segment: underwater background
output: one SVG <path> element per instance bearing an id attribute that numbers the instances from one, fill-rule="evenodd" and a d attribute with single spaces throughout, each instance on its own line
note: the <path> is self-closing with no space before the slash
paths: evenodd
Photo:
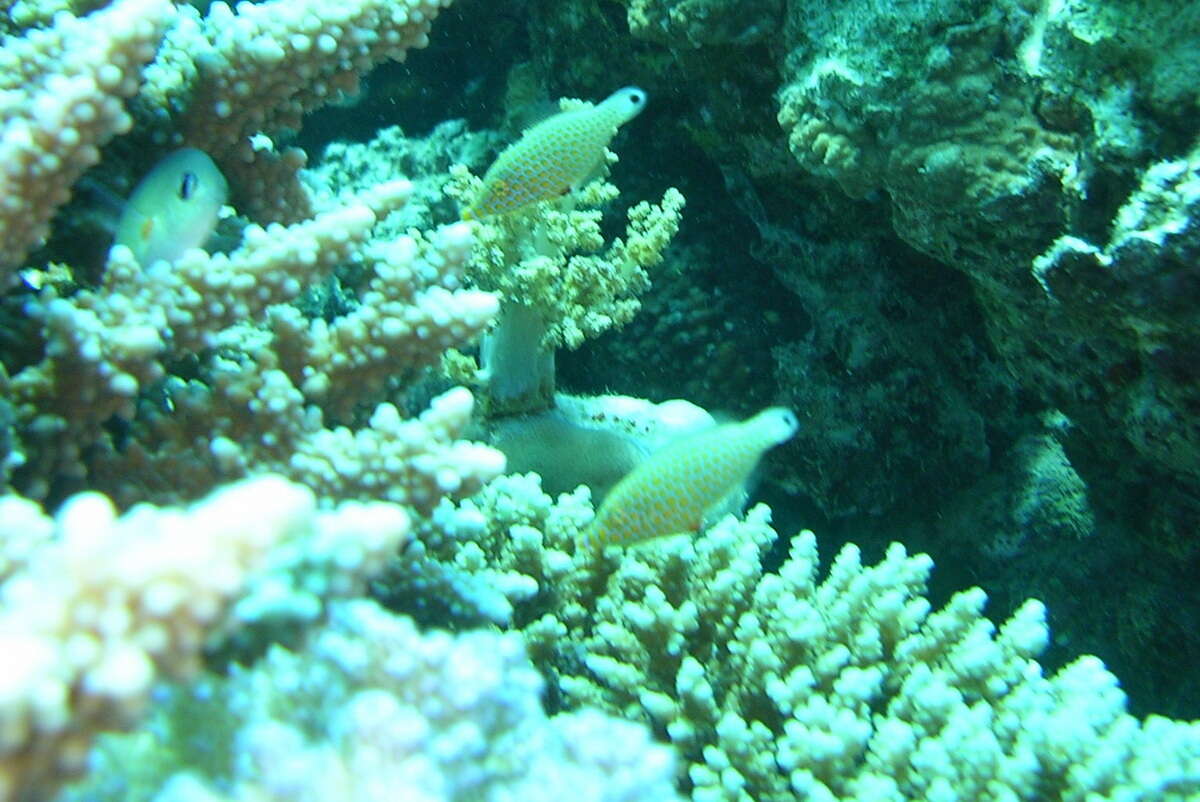
<path id="1" fill-rule="evenodd" d="M 1200 799 L 1200 76 L 1200 4 L 1111 0 L 592 0 L 271 0 L 236 5 L 164 0 L 0 0 L 0 583 L 0 798 L 15 800 L 519 799 L 892 800 Z"/>

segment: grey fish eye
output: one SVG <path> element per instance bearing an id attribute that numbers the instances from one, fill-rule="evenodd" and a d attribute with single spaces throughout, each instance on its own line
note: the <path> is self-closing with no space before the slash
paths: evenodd
<path id="1" fill-rule="evenodd" d="M 179 195 L 181 199 L 188 200 L 194 194 L 198 182 L 198 178 L 194 172 L 188 171 L 182 175 L 179 187 Z"/>

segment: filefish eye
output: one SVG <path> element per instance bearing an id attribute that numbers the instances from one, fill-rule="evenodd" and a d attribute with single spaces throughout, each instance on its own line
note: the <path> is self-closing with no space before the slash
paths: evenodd
<path id="1" fill-rule="evenodd" d="M 189 200 L 197 188 L 198 182 L 198 178 L 194 172 L 187 171 L 182 174 L 179 187 L 179 197 L 184 200 Z"/>
<path id="2" fill-rule="evenodd" d="M 635 105 L 640 105 L 644 100 L 644 95 L 635 92 L 630 95 L 630 102 Z"/>

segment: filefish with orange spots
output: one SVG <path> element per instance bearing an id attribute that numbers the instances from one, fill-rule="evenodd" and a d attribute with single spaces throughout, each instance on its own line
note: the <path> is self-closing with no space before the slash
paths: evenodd
<path id="1" fill-rule="evenodd" d="M 708 512 L 727 498 L 747 479 L 765 451 L 791 438 L 799 426 L 794 414 L 789 409 L 774 406 L 743 422 L 719 425 L 685 437 L 656 452 L 621 480 L 605 499 L 593 522 L 581 536 L 581 546 L 599 549 L 609 544 L 629 545 L 659 536 L 699 531 Z"/>
<path id="2" fill-rule="evenodd" d="M 635 87 L 626 87 L 615 92 L 601 103 L 559 113 L 529 128 L 519 140 L 504 150 L 484 175 L 482 190 L 472 204 L 462 212 L 462 219 L 469 220 L 513 211 L 541 200 L 561 196 L 583 185 L 601 164 L 605 150 L 620 126 L 640 113 L 645 106 L 647 97 L 644 91 Z"/>
<path id="3" fill-rule="evenodd" d="M 194 148 L 185 148 L 167 155 L 141 180 L 128 200 L 118 224 L 114 243 L 129 247 L 138 263 L 145 269 L 158 261 L 174 262 L 188 249 L 202 247 L 215 228 L 219 212 L 227 197 L 228 187 L 227 181 L 211 158 L 204 152 Z"/>

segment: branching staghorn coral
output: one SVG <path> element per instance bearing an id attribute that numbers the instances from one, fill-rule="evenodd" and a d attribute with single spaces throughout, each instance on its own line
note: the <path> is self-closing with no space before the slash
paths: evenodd
<path id="1" fill-rule="evenodd" d="M 4 197 L 0 218 L 6 272 L 20 266 L 27 250 L 45 238 L 46 225 L 84 169 L 100 160 L 99 146 L 136 123 L 134 136 L 206 146 L 232 174 L 237 209 L 260 219 L 297 220 L 291 227 L 245 228 L 242 244 L 229 255 L 191 252 L 175 264 L 142 270 L 120 247 L 111 253 L 98 286 L 77 288 L 58 266 L 26 273 L 42 291 L 24 306 L 40 324 L 45 350 L 0 379 L 15 433 L 0 456 L 5 481 L 40 499 L 81 484 L 89 469 L 112 480 L 106 488 L 128 504 L 161 482 L 160 501 L 193 498 L 220 482 L 267 468 L 317 483 L 334 499 L 388 489 L 389 497 L 422 506 L 445 492 L 466 492 L 500 470 L 498 454 L 456 441 L 470 413 L 470 398 L 456 393 L 424 422 L 402 427 L 393 406 L 377 409 L 375 434 L 354 439 L 325 428 L 325 415 L 339 422 L 364 421 L 358 406 L 374 407 L 399 377 L 411 377 L 453 345 L 465 345 L 488 324 L 496 308 L 491 295 L 462 289 L 461 266 L 472 240 L 465 226 L 385 240 L 371 235 L 376 222 L 407 201 L 412 186 L 404 181 L 358 187 L 356 200 L 309 195 L 293 174 L 302 161 L 284 156 L 286 176 L 246 169 L 259 155 L 274 156 L 268 136 L 298 125 L 301 115 L 355 87 L 359 74 L 385 59 L 401 59 L 409 48 L 425 46 L 430 24 L 444 3 L 371 1 L 333 7 L 276 2 L 230 8 L 217 2 L 202 21 L 191 8 L 141 0 L 123 0 L 86 18 L 63 14 L 52 28 L 5 41 L 1 57 L 15 68 L 4 78 Z M 333 321 L 302 314 L 290 303 L 349 264 L 367 276 L 350 310 Z M 403 443 L 380 449 L 377 444 L 402 432 Z M 345 465 L 366 453 L 359 470 L 348 474 Z M 121 102 L 132 95 L 130 115 Z M 323 210 L 309 219 L 313 202 Z"/>
<path id="2" fill-rule="evenodd" d="M 229 8 L 216 2 L 204 20 L 187 7 L 121 0 L 108 11 L 55 23 L 82 41 L 96 33 L 92 50 L 33 30 L 4 44 L 40 70 L 4 96 L 6 130 L 34 132 L 9 144 L 31 152 L 5 166 L 5 278 L 16 275 L 84 169 L 100 160 L 99 146 L 134 125 L 129 143 L 202 145 L 220 161 L 232 186 L 234 211 L 269 226 L 246 226 L 240 244 L 227 253 L 188 252 L 171 264 L 139 265 L 126 248 L 112 249 L 98 278 L 38 259 L 21 272 L 23 310 L 40 334 L 0 377 L 15 440 L 3 455 L 4 483 L 57 503 L 73 485 L 108 491 L 69 497 L 53 520 L 29 498 L 5 496 L 0 530 L 0 641 L 18 657 L 0 670 L 0 799 L 41 800 L 83 769 L 94 733 L 135 723 L 159 679 L 191 680 L 212 638 L 280 618 L 321 628 L 328 598 L 362 595 L 363 582 L 443 498 L 468 495 L 504 468 L 499 452 L 461 439 L 474 402 L 462 387 L 438 395 L 415 417 L 423 402 L 399 388 L 451 347 L 469 345 L 498 310 L 494 294 L 462 286 L 474 229 L 463 224 L 402 233 L 379 223 L 408 200 L 407 181 L 355 187 L 355 197 L 312 196 L 295 181 L 301 155 L 276 151 L 273 135 L 298 124 L 301 115 L 355 85 L 361 71 L 422 44 L 438 5 L 425 2 L 328 4 L 271 2 Z M 595 799 L 669 798 L 671 769 L 668 751 L 648 744 L 645 729 L 589 713 L 546 722 L 514 638 L 501 644 L 523 693 L 478 708 L 468 703 L 480 693 L 467 678 L 445 703 L 462 707 L 457 721 L 443 722 L 425 688 L 438 675 L 435 664 L 414 666 L 406 704 L 428 702 L 429 728 L 454 725 L 445 738 L 458 742 L 468 728 L 510 721 L 512 743 L 530 754 L 499 773 L 523 792 L 586 782 Z M 370 706 L 353 699 L 333 715 L 346 739 L 312 745 L 314 779 L 343 755 L 345 793 L 361 799 L 394 751 L 410 745 L 403 725 L 383 742 Z M 55 102 L 21 94 L 41 81 L 60 90 L 56 67 L 71 46 L 80 50 L 82 115 L 108 114 L 94 132 L 64 134 L 83 154 L 58 173 L 59 145 L 45 134 Z M 640 239 L 611 251 L 628 277 L 651 259 L 637 249 L 661 250 L 675 229 L 655 240 L 647 209 L 633 218 Z M 248 722 L 244 753 L 270 757 L 295 744 L 281 724 Z M 450 780 L 473 794 L 472 771 L 496 772 L 503 762 L 468 745 Z M 278 792 L 274 763 L 250 761 L 240 789 L 251 796 Z M 424 789 L 431 745 L 415 744 L 411 762 L 390 773 Z M 149 507 L 145 501 L 183 502 L 246 475 L 258 475 L 187 510 Z M 259 679 L 275 683 L 289 667 L 281 657 L 264 662 Z M 412 624 L 389 619 L 409 636 L 384 646 L 414 649 Z M 310 297 L 336 285 L 337 303 L 323 308 Z M 390 650 L 383 648 L 380 671 L 395 671 Z M 359 628 L 350 644 L 386 633 Z M 473 642 L 439 635 L 434 644 Z M 384 686 L 366 701 L 383 701 Z"/>
<path id="3" fill-rule="evenodd" d="M 7 288 L 12 271 L 19 267 L 28 250 L 41 244 L 48 235 L 51 216 L 70 196 L 70 188 L 88 168 L 100 162 L 100 148 L 116 135 L 128 132 L 133 122 L 122 103 L 138 90 L 142 66 L 153 57 L 162 33 L 175 10 L 167 0 L 121 0 L 83 20 L 66 14 L 56 18 L 53 28 L 29 32 L 24 38 L 5 40 L 0 50 L 0 289 Z"/>
<path id="4" fill-rule="evenodd" d="M 391 454 L 390 471 L 359 482 L 342 468 L 330 474 L 302 456 L 306 451 L 330 459 L 358 460 L 356 440 L 323 435 L 322 402 L 334 413 L 379 396 L 388 376 L 434 362 L 445 348 L 468 341 L 486 325 L 496 308 L 488 294 L 444 288 L 456 285 L 472 239 L 466 226 L 452 226 L 420 242 L 411 237 L 365 249 L 364 243 L 377 217 L 405 202 L 407 181 L 375 187 L 356 202 L 290 228 L 248 229 L 244 245 L 229 256 L 191 252 L 178 263 L 144 272 L 115 249 L 101 288 L 61 299 L 50 289 L 33 305 L 47 332 L 47 358 L 11 377 L 12 391 L 27 432 L 27 453 L 45 463 L 26 466 L 34 478 L 83 472 L 83 447 L 98 473 L 120 479 L 108 489 L 120 495 L 145 492 L 137 477 L 159 478 L 171 460 L 188 462 L 186 492 L 200 492 L 252 470 L 274 470 L 319 484 L 332 499 L 361 495 L 389 486 L 391 499 L 423 505 L 441 492 L 464 492 L 499 471 L 502 463 L 483 448 L 453 444 L 469 415 L 471 399 L 456 396 L 454 413 L 407 435 L 392 451 L 371 446 L 371 454 Z M 375 277 L 356 310 L 330 323 L 309 320 L 284 303 L 295 299 L 304 287 L 324 279 L 339 262 L 362 258 Z M 167 378 L 158 403 L 134 404 L 139 392 L 165 376 L 163 360 L 215 348 L 200 368 L 206 383 Z M 125 458 L 112 452 L 102 426 L 115 413 L 133 421 Z M 273 333 L 246 325 L 267 318 Z M 48 486 L 31 483 L 31 492 L 43 496 Z M 139 432 L 153 447 L 154 458 L 139 441 Z M 412 459 L 429 453 L 423 470 Z M 380 412 L 380 421 L 397 416 Z M 444 458 L 431 456 L 446 447 Z"/>
<path id="5" fill-rule="evenodd" d="M 186 142 L 209 151 L 242 189 L 242 210 L 256 220 L 292 222 L 309 215 L 308 197 L 295 176 L 306 156 L 295 147 L 277 153 L 271 138 L 285 131 L 299 129 L 302 116 L 341 95 L 357 93 L 360 76 L 384 60 L 404 60 L 409 49 L 426 47 L 431 23 L 448 0 L 405 0 L 399 3 L 371 0 L 332 4 L 318 0 L 275 0 L 258 4 L 239 4 L 235 11 L 223 2 L 213 3 L 203 21 L 185 11 L 177 32 L 168 33 L 160 59 L 149 68 L 147 94 L 156 109 L 169 109 Z"/>
<path id="6" fill-rule="evenodd" d="M 668 189 L 659 205 L 643 201 L 629 209 L 625 237 L 616 239 L 606 248 L 601 230 L 602 206 L 616 199 L 619 189 L 605 181 L 593 182 L 575 194 L 573 209 L 546 202 L 503 215 L 492 216 L 476 224 L 479 247 L 470 272 L 480 287 L 498 292 L 506 302 L 532 308 L 545 322 L 544 346 L 577 348 L 587 339 L 628 322 L 641 306 L 636 297 L 650 285 L 647 270 L 662 262 L 663 253 L 678 230 L 685 198 L 676 189 Z M 458 168 L 448 191 L 461 202 L 479 192 L 480 182 Z"/>
<path id="7" fill-rule="evenodd" d="M 203 21 L 191 6 L 176 7 L 163 0 L 122 0 L 87 17 L 57 16 L 51 29 L 28 31 L 23 38 L 9 38 L 0 51 L 0 122 L 4 123 L 0 144 L 0 247 L 0 284 L 45 237 L 52 214 L 70 198 L 71 188 L 85 170 L 100 162 L 100 150 L 114 135 L 128 133 L 135 121 L 123 104 L 129 98 L 140 126 L 156 129 L 160 139 L 210 150 L 236 184 L 242 210 L 261 222 L 302 220 L 312 213 L 308 198 L 295 177 L 305 155 L 294 149 L 277 153 L 269 137 L 299 126 L 300 116 L 345 92 L 357 91 L 358 76 L 385 59 L 403 59 L 409 49 L 427 45 L 429 27 L 445 2 L 408 0 L 399 4 L 370 0 L 342 4 L 275 2 L 240 5 L 236 13 L 223 3 L 214 3 Z"/>
<path id="8" fill-rule="evenodd" d="M 997 633 L 981 614 L 982 593 L 968 590 L 935 614 L 922 594 L 930 563 L 895 546 L 879 566 L 863 567 L 850 547 L 819 584 L 814 537 L 803 533 L 779 574 L 764 574 L 761 554 L 776 538 L 763 507 L 700 536 L 587 555 L 573 549 L 593 513 L 583 490 L 552 502 L 530 477 L 503 477 L 473 500 L 451 503 L 502 471 L 497 453 L 460 439 L 473 407 L 470 393 L 456 388 L 425 404 L 396 386 L 479 332 L 497 309 L 490 293 L 462 289 L 473 230 L 456 224 L 435 232 L 395 233 L 382 218 L 404 199 L 403 184 L 357 188 L 359 201 L 312 198 L 294 179 L 303 154 L 280 150 L 274 138 L 373 64 L 421 45 L 437 5 L 419 2 L 213 4 L 208 18 L 158 2 L 119 0 L 106 10 L 4 43 L 35 69 L 2 89 L 6 153 L 1 221 L 11 277 L 105 140 L 128 127 L 119 106 L 130 94 L 138 141 L 200 143 L 218 155 L 235 186 L 235 212 L 295 225 L 250 230 L 241 247 L 227 255 L 188 255 L 175 268 L 139 270 L 118 250 L 100 281 L 77 288 L 53 279 L 24 298 L 38 315 L 47 347 L 0 381 L 25 449 L 0 454 L 0 462 L 36 495 L 57 498 L 72 478 L 109 491 L 117 504 L 187 500 L 227 480 L 272 469 L 308 487 L 255 478 L 186 512 L 136 506 L 124 517 L 96 494 L 73 498 L 53 520 L 28 500 L 0 500 L 0 651 L 20 657 L 0 667 L 0 797 L 40 799 L 81 768 L 92 733 L 132 723 L 157 677 L 188 676 L 211 633 L 279 616 L 312 625 L 310 641 L 247 670 L 237 703 L 239 763 L 208 786 L 179 777 L 162 799 L 357 797 L 406 789 L 475 799 L 487 776 L 512 779 L 519 799 L 567 786 L 583 798 L 668 798 L 665 757 L 639 730 L 590 713 L 541 717 L 533 677 L 510 636 L 417 636 L 412 624 L 361 601 L 327 608 L 326 599 L 354 595 L 413 528 L 420 537 L 401 553 L 386 584 L 388 603 L 441 623 L 501 622 L 519 630 L 544 676 L 552 712 L 585 704 L 642 721 L 678 751 L 693 799 L 1049 799 L 1097 794 L 1195 796 L 1196 727 L 1128 717 L 1112 676 L 1086 657 L 1046 680 L 1034 659 L 1047 637 L 1039 604 L 1026 605 Z M 669 191 L 661 206 L 635 205 L 627 237 L 600 255 L 599 214 L 550 207 L 480 225 L 480 285 L 546 313 L 549 345 L 571 345 L 634 314 L 636 293 L 677 226 L 682 198 Z M 336 282 L 338 303 L 318 310 L 301 296 Z M 69 85 L 84 101 L 64 111 L 43 88 Z M 283 713 L 297 687 L 330 692 Z M 615 191 L 597 183 L 581 199 L 600 202 Z M 163 27 L 166 43 L 142 71 Z M 404 505 L 344 503 L 363 496 Z M 489 735 L 514 749 L 489 751 Z"/>
<path id="9" fill-rule="evenodd" d="M 603 205 L 617 198 L 618 189 L 603 179 L 586 185 L 565 202 L 543 201 L 475 222 L 478 242 L 469 273 L 476 284 L 501 295 L 501 307 L 496 326 L 481 349 L 481 371 L 472 362 L 457 355 L 446 362 L 448 372 L 463 382 L 485 382 L 488 415 L 492 417 L 545 411 L 555 405 L 554 352 L 558 347 L 577 348 L 587 339 L 627 323 L 640 308 L 638 296 L 650 286 L 647 269 L 659 264 L 680 223 L 684 197 L 671 187 L 657 206 L 644 201 L 629 209 L 625 239 L 617 238 L 606 248 L 601 226 Z M 479 196 L 483 185 L 461 165 L 454 166 L 445 191 L 465 208 Z M 616 154 L 604 151 L 610 163 Z M 572 108 L 572 101 L 563 101 L 564 108 Z"/>
<path id="10" fill-rule="evenodd" d="M 43 321 L 49 359 L 13 378 L 18 400 L 48 410 L 60 405 L 59 414 L 82 429 L 124 409 L 144 385 L 163 377 L 162 358 L 215 346 L 218 333 L 240 322 L 261 318 L 267 308 L 296 299 L 307 285 L 322 278 L 340 261 L 348 258 L 366 239 L 377 218 L 404 203 L 410 186 L 403 182 L 382 187 L 360 201 L 288 229 L 248 227 L 243 245 L 231 255 L 210 255 L 195 249 L 172 265 L 157 265 L 145 271 L 126 249 L 113 249 L 100 287 L 60 299 L 52 286 L 30 305 L 32 314 Z"/>
<path id="11" fill-rule="evenodd" d="M 443 569 L 414 584 L 412 563 L 403 576 L 393 576 L 393 602 L 420 610 L 441 594 L 440 609 L 465 620 L 498 619 L 523 632 L 535 662 L 550 678 L 548 697 L 561 707 L 590 706 L 647 723 L 679 749 L 693 800 L 859 799 L 864 800 L 1051 800 L 1150 793 L 1178 801 L 1200 794 L 1200 725 L 1152 717 L 1140 722 L 1125 712 L 1125 696 L 1098 658 L 1083 656 L 1047 678 L 1036 660 L 1049 641 L 1043 605 L 1031 599 L 998 629 L 981 613 L 987 596 L 977 588 L 957 593 L 941 610 L 933 611 L 924 593 L 932 561 L 893 544 L 879 565 L 863 566 L 858 548 L 848 544 L 819 581 L 816 539 L 810 531 L 798 534 L 779 573 L 764 573 L 761 559 L 777 538 L 764 505 L 750 511 L 743 522 L 728 517 L 700 537 L 675 537 L 597 555 L 575 552 L 574 544 L 592 516 L 585 490 L 551 501 L 532 477 L 506 476 L 456 508 L 447 503 L 419 526 L 408 560 L 437 560 Z"/>

